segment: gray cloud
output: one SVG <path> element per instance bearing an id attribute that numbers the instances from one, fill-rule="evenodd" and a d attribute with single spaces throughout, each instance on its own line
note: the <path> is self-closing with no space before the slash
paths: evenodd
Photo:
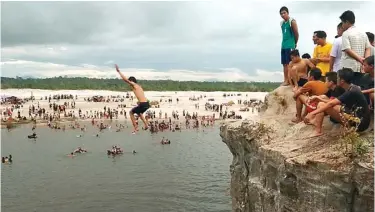
<path id="1" fill-rule="evenodd" d="M 374 6 L 374 2 L 289 2 L 285 3 L 241 1 L 227 2 L 219 1 L 217 2 L 3 2 L 1 10 L 2 59 L 12 59 L 42 63 L 54 63 L 77 67 L 81 64 L 91 64 L 96 66 L 109 65 L 108 61 L 130 68 L 152 69 L 161 72 L 176 69 L 214 71 L 223 68 L 236 68 L 253 75 L 256 70 L 280 71 L 280 46 L 281 40 L 279 8 L 284 5 L 288 5 L 292 17 L 296 18 L 299 25 L 300 34 L 299 51 L 312 53 L 313 45 L 311 41 L 312 31 L 325 29 L 331 42 L 335 34 L 335 27 L 339 21 L 338 17 L 344 10 L 351 9 L 357 14 L 357 26 L 366 31 L 375 31 L 369 23 L 375 18 L 371 10 Z M 16 72 L 26 71 L 17 65 L 12 70 Z M 45 67 L 40 73 L 47 72 Z M 11 74 L 3 71 L 3 75 Z M 29 69 L 36 67 L 28 65 Z"/>
<path id="2" fill-rule="evenodd" d="M 188 24 L 184 18 L 188 18 L 190 14 L 184 13 L 185 9 L 189 5 L 183 2 L 5 2 L 2 7 L 2 45 L 5 46 L 28 44 L 76 44 L 103 43 L 114 42 L 109 38 L 122 38 L 122 40 L 133 42 L 138 40 L 147 39 L 151 41 L 168 42 L 163 36 L 170 34 L 178 34 Z"/>

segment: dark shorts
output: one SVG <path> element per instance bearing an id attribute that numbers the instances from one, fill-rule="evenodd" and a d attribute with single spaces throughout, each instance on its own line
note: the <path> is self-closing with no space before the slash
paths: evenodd
<path id="1" fill-rule="evenodd" d="M 331 117 L 329 117 L 330 121 L 335 124 L 339 124 L 340 122 Z"/>
<path id="2" fill-rule="evenodd" d="M 368 129 L 370 125 L 370 117 L 363 117 L 361 120 L 361 122 L 358 127 L 357 130 L 357 132 L 362 132 Z M 349 122 L 350 125 L 355 126 L 357 125 L 354 123 Z"/>
<path id="3" fill-rule="evenodd" d="M 303 78 L 300 78 L 298 82 L 297 83 L 299 87 L 301 87 L 308 82 L 308 80 Z"/>
<path id="4" fill-rule="evenodd" d="M 359 72 L 354 72 L 354 75 L 352 80 L 352 84 L 357 85 L 361 87 L 362 86 L 361 83 L 362 85 L 361 81 L 364 74 Z"/>
<path id="5" fill-rule="evenodd" d="M 361 121 L 358 126 L 356 131 L 358 132 L 362 132 L 368 129 L 370 125 L 370 114 L 366 115 L 357 115 L 357 117 L 361 119 Z M 348 114 L 352 114 L 352 111 L 344 107 L 342 109 L 341 107 L 341 112 L 347 113 Z M 356 127 L 357 123 L 354 122 L 349 120 L 348 123 L 351 127 Z"/>
<path id="6" fill-rule="evenodd" d="M 286 65 L 288 65 L 290 62 L 291 61 L 290 54 L 292 50 L 291 48 L 287 49 L 281 49 L 281 64 Z"/>
<path id="7" fill-rule="evenodd" d="M 364 95 L 366 100 L 369 106 L 371 104 L 371 100 L 369 95 L 367 92 L 366 94 L 362 94 Z"/>
<path id="8" fill-rule="evenodd" d="M 130 111 L 133 113 L 136 114 L 140 115 L 138 114 L 142 114 L 150 108 L 150 106 L 149 102 L 142 102 L 140 103 Z"/>

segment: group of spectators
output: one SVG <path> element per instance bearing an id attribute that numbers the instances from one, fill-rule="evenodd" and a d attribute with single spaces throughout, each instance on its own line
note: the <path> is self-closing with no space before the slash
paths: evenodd
<path id="1" fill-rule="evenodd" d="M 326 41 L 327 35 L 325 31 L 321 30 L 313 32 L 313 41 L 316 45 L 312 58 L 309 54 L 305 54 L 300 57 L 300 53 L 296 48 L 299 38 L 297 21 L 289 16 L 289 11 L 287 7 L 280 8 L 280 14 L 283 20 L 280 22 L 283 36 L 281 54 L 281 60 L 284 70 L 284 86 L 293 86 L 293 96 L 296 101 L 296 115 L 292 121 L 298 123 L 303 121 L 308 124 L 313 124 L 315 127 L 315 134 L 311 136 L 319 136 L 323 134 L 322 130 L 323 120 L 327 114 L 333 123 L 339 123 L 346 126 L 353 127 L 360 132 L 368 129 L 373 116 L 374 94 L 374 34 L 370 32 L 361 32 L 355 25 L 355 15 L 351 10 L 346 11 L 339 17 L 341 21 L 337 27 L 337 34 L 332 45 Z"/>

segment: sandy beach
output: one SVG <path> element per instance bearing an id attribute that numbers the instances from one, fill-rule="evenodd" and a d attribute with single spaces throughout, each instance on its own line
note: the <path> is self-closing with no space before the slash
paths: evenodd
<path id="1" fill-rule="evenodd" d="M 16 117 L 19 110 L 21 116 L 29 117 L 29 108 L 33 105 L 36 107 L 45 108 L 47 114 L 53 114 L 53 110 L 49 108 L 49 103 L 62 105 L 66 102 L 75 102 L 75 108 L 67 107 L 65 111 L 73 113 L 75 117 L 78 117 L 78 111 L 81 109 L 82 114 L 89 114 L 95 111 L 103 111 L 104 107 L 128 113 L 137 103 L 136 98 L 130 99 L 135 96 L 130 92 L 119 92 L 100 90 L 52 90 L 24 89 L 5 89 L 1 91 L 1 97 L 10 96 L 14 96 L 22 99 L 34 96 L 35 100 L 26 102 L 21 108 L 13 110 L 12 117 Z M 223 111 L 234 112 L 239 115 L 244 119 L 258 114 L 256 110 L 240 111 L 240 109 L 246 107 L 243 102 L 253 99 L 264 101 L 266 92 L 201 92 L 197 91 L 183 92 L 159 92 L 147 91 L 146 96 L 150 102 L 154 101 L 158 101 L 160 107 L 156 108 L 152 107 L 148 111 L 155 111 L 157 119 L 161 113 L 164 120 L 166 113 L 169 118 L 173 112 L 182 115 L 183 111 L 191 113 L 198 113 L 198 116 L 212 116 L 219 117 L 219 112 L 205 109 L 205 104 L 224 104 L 232 101 L 234 104 L 231 106 L 223 106 Z M 109 96 L 110 102 L 89 102 L 84 100 L 92 97 L 96 95 L 103 96 L 106 100 Z M 55 95 L 73 95 L 74 99 L 52 99 L 51 102 L 48 101 L 49 96 L 53 97 Z M 7 118 L 3 114 L 12 104 L 2 104 L 0 109 L 2 118 Z M 117 120 L 125 120 L 125 115 L 119 115 Z M 128 93 L 131 98 L 124 98 Z M 125 108 L 119 107 L 119 105 L 126 105 Z M 238 104 L 240 99 L 242 104 Z M 167 101 L 171 98 L 171 102 Z"/>

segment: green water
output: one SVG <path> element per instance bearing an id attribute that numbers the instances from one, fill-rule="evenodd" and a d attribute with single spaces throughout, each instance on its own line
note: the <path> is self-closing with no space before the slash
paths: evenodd
<path id="1" fill-rule="evenodd" d="M 52 212 L 135 211 L 140 212 L 157 211 L 231 211 L 230 198 L 228 191 L 230 180 L 229 168 L 232 157 L 227 147 L 221 142 L 218 127 L 208 128 L 203 131 L 163 132 L 152 135 L 148 132 L 142 132 L 136 135 L 131 135 L 130 128 L 118 133 L 114 130 L 106 130 L 98 138 L 93 136 L 97 131 L 89 128 L 82 138 L 75 137 L 81 133 L 77 130 L 57 131 L 45 128 L 37 128 L 39 138 L 35 141 L 25 138 L 31 131 L 29 127 L 22 127 L 9 132 L 2 130 L 2 156 L 13 154 L 13 164 L 2 164 L 2 212 L 21 212 L 25 211 Z M 114 158 L 107 156 L 106 151 L 113 145 L 119 145 L 125 150 L 125 154 Z M 71 158 L 65 156 L 79 146 L 88 149 L 88 153 Z M 172 145 L 163 145 L 159 143 L 162 137 L 170 138 Z M 131 150 L 137 150 L 137 154 L 133 155 Z"/>

